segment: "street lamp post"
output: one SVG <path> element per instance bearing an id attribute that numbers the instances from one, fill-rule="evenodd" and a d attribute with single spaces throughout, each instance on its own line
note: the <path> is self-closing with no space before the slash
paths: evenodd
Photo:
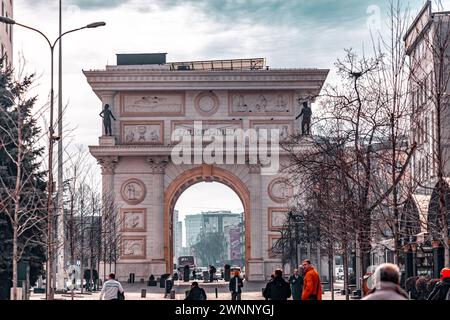
<path id="1" fill-rule="evenodd" d="M 88 28 L 96 28 L 107 24 L 104 22 L 97 22 L 89 24 L 83 27 L 67 31 L 63 33 L 52 43 L 44 33 L 37 29 L 17 22 L 11 18 L 0 16 L 0 22 L 3 23 L 13 25 L 17 25 L 36 32 L 43 36 L 49 46 L 51 55 L 51 73 L 50 106 L 49 133 L 49 149 L 48 162 L 47 201 L 47 252 L 46 275 L 46 299 L 50 300 L 54 298 L 54 294 L 52 286 L 53 253 L 53 218 L 54 220 L 52 199 L 53 193 L 53 144 L 61 138 L 54 135 L 53 121 L 54 97 L 54 49 L 57 43 L 64 35 Z"/>

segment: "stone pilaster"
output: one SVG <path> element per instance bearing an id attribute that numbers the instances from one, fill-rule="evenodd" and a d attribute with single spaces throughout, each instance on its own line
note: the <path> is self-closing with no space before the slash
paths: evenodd
<path id="1" fill-rule="evenodd" d="M 114 179 L 115 169 L 118 163 L 118 157 L 111 156 L 107 157 L 98 157 L 98 163 L 101 167 L 102 173 L 102 195 L 104 204 L 110 203 L 114 203 Z M 106 208 L 109 206 L 105 205 L 103 206 Z"/>
<path id="2" fill-rule="evenodd" d="M 251 209 L 251 220 L 250 222 L 252 227 L 251 242 L 251 254 L 250 256 L 252 260 L 263 260 L 263 254 L 262 221 L 264 214 L 262 211 L 262 199 L 261 164 L 248 164 L 250 176 L 250 183 Z"/>
<path id="3" fill-rule="evenodd" d="M 114 180 L 115 170 L 117 165 L 119 161 L 118 157 L 110 156 L 104 157 L 97 157 L 98 163 L 101 167 L 102 175 L 102 204 L 103 202 L 102 222 L 103 228 L 107 229 L 111 229 L 106 223 L 110 224 L 113 220 L 114 214 L 117 214 L 116 221 L 119 221 L 118 213 L 114 207 L 115 200 L 114 199 Z M 104 234 L 102 239 L 103 243 L 107 241 L 106 237 L 109 235 Z M 104 272 L 103 266 L 99 272 Z M 110 272 L 115 272 L 115 270 L 110 270 Z M 106 277 L 105 273 L 102 277 Z"/>
<path id="4" fill-rule="evenodd" d="M 164 227 L 163 223 L 166 221 L 171 221 L 171 219 L 165 220 L 164 213 L 164 180 L 165 170 L 169 162 L 167 157 L 159 156 L 154 157 L 148 157 L 147 162 L 149 165 L 151 173 L 153 174 L 152 179 L 152 191 L 153 189 L 152 201 L 153 205 L 151 209 L 152 210 L 151 215 L 155 223 L 150 224 L 151 230 L 153 233 L 153 248 L 151 255 L 152 260 L 161 261 L 165 259 L 165 254 L 164 250 L 165 246 L 164 231 Z"/>

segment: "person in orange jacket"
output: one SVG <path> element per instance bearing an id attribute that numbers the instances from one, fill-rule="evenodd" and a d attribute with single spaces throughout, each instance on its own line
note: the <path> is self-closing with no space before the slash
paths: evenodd
<path id="1" fill-rule="evenodd" d="M 320 277 L 318 273 L 312 265 L 310 260 L 304 260 L 302 264 L 304 271 L 304 283 L 302 295 L 302 300 L 322 300 L 322 285 L 320 279 Z"/>

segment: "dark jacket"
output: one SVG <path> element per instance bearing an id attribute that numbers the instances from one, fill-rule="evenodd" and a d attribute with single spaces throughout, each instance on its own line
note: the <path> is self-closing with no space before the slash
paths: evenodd
<path id="1" fill-rule="evenodd" d="M 185 300 L 207 300 L 207 296 L 205 291 L 203 288 L 197 287 L 193 287 L 189 292 L 189 293 Z"/>
<path id="2" fill-rule="evenodd" d="M 450 287 L 450 278 L 446 278 L 438 283 L 436 285 L 432 292 L 430 294 L 428 298 L 428 300 L 446 300 L 447 294 L 449 293 Z"/>
<path id="3" fill-rule="evenodd" d="M 229 291 L 238 293 L 242 293 L 242 289 L 241 289 L 243 286 L 243 280 L 242 278 L 238 276 L 234 276 L 234 277 L 230 279 L 229 286 Z M 236 290 L 236 279 L 238 279 L 238 287 L 236 292 Z"/>
<path id="4" fill-rule="evenodd" d="M 292 296 L 294 300 L 301 300 L 302 293 L 303 287 L 303 276 L 299 275 L 297 276 L 299 277 L 295 277 L 295 275 L 291 275 L 289 279 L 289 282 L 291 286 Z"/>
<path id="5" fill-rule="evenodd" d="M 287 300 L 291 295 L 291 291 L 289 283 L 285 281 L 282 277 L 275 277 L 274 279 L 267 284 L 265 289 L 264 290 L 263 295 L 266 299 L 273 300 Z"/>

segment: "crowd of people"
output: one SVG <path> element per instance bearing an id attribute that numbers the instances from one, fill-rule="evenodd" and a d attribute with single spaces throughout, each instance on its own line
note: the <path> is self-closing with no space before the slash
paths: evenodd
<path id="1" fill-rule="evenodd" d="M 322 300 L 322 284 L 319 274 L 309 260 L 304 260 L 299 268 L 294 270 L 288 281 L 284 280 L 282 269 L 277 269 L 274 273 L 264 289 L 263 295 L 266 300 L 289 300 L 292 296 L 292 300 Z M 374 286 L 365 295 L 361 300 L 408 300 L 412 297 L 400 286 L 401 274 L 398 266 L 394 264 L 386 263 L 377 267 L 373 276 L 374 282 Z M 450 300 L 450 268 L 444 268 L 441 272 L 441 277 L 431 292 L 426 299 L 429 300 Z M 119 282 L 115 278 L 115 274 L 110 274 L 108 281 L 105 282 L 101 290 L 100 299 L 107 300 L 119 300 L 124 299 L 124 290 Z M 244 284 L 244 280 L 241 276 L 239 271 L 235 271 L 233 276 L 229 282 L 229 289 L 232 300 L 241 300 Z M 199 283 L 194 280 L 185 300 L 207 300 L 207 295 L 204 289 L 199 287 Z"/>

